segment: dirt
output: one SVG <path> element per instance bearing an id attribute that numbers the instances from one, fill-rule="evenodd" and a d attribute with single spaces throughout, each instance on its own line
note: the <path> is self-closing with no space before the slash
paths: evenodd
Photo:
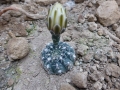
<path id="1" fill-rule="evenodd" d="M 45 48 L 46 44 L 52 42 L 51 34 L 47 28 L 46 23 L 46 17 L 36 20 L 26 18 L 26 15 L 18 13 L 13 12 L 12 10 L 8 11 L 1 16 L 0 17 L 0 77 L 0 90 L 60 90 L 60 86 L 64 83 L 68 83 L 73 86 L 76 90 L 120 90 L 120 73 L 114 72 L 112 69 L 110 73 L 115 73 L 113 76 L 107 72 L 106 71 L 110 68 L 109 65 L 114 64 L 113 67 L 114 69 L 116 66 L 118 71 L 120 68 L 119 62 L 120 60 L 119 55 L 120 49 L 119 44 L 107 35 L 104 35 L 104 31 L 103 33 L 102 30 L 107 30 L 116 36 L 115 32 L 116 31 L 112 30 L 112 25 L 107 27 L 105 27 L 98 22 L 95 15 L 98 4 L 95 4 L 93 1 L 89 2 L 91 0 L 86 0 L 82 3 L 76 3 L 74 7 L 68 9 L 66 5 L 67 11 L 68 25 L 66 30 L 61 36 L 61 41 L 63 41 L 69 44 L 74 47 L 77 56 L 75 64 L 72 70 L 64 74 L 60 75 L 49 75 L 44 69 L 42 64 L 41 55 L 41 51 Z M 24 58 L 20 60 L 12 61 L 10 61 L 9 57 L 6 52 L 7 52 L 7 44 L 10 39 L 8 33 L 10 30 L 17 36 L 22 37 L 24 36 L 28 41 L 30 50 L 29 54 Z M 23 9 L 30 13 L 34 13 L 34 14 L 39 12 L 42 15 L 47 14 L 47 11 L 49 7 L 43 6 L 38 5 L 40 4 L 32 3 L 28 3 L 28 4 L 21 2 L 17 4 L 24 6 Z M 81 72 L 86 72 L 88 73 L 86 77 L 87 77 L 85 84 L 86 84 L 85 89 L 81 88 L 81 85 L 76 85 L 71 81 L 71 77 L 75 75 L 72 74 L 83 73 Z M 89 24 L 91 20 L 87 18 L 87 14 L 89 17 L 91 16 L 96 19 L 91 21 L 95 23 L 90 23 L 95 25 L 96 26 L 92 25 L 91 26 L 89 31 Z M 0 9 L 2 9 L 12 4 L 1 4 Z M 119 28 L 120 24 L 120 21 L 116 22 Z M 14 30 L 18 28 L 22 31 L 21 32 L 18 30 Z M 117 77 L 116 78 L 116 73 L 117 73 Z M 96 0 L 94 1 L 98 1 L 100 0 Z M 93 14 L 93 15 L 89 15 L 89 14 Z M 18 26 L 20 25 L 21 27 Z M 94 77 L 91 76 L 96 76 Z"/>

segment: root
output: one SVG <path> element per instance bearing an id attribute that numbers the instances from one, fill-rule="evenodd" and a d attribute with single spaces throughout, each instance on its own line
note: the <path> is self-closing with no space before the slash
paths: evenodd
<path id="1" fill-rule="evenodd" d="M 24 14 L 28 17 L 32 19 L 41 19 L 45 17 L 45 15 L 36 14 L 32 14 L 27 12 L 23 9 L 20 7 L 16 5 L 12 5 L 8 7 L 7 7 L 4 9 L 0 11 L 0 16 L 4 13 L 10 10 L 15 10 L 20 12 Z"/>
<path id="2" fill-rule="evenodd" d="M 120 39 L 112 34 L 107 30 L 104 30 L 104 32 L 106 35 L 110 35 L 108 36 L 115 41 L 120 44 Z"/>

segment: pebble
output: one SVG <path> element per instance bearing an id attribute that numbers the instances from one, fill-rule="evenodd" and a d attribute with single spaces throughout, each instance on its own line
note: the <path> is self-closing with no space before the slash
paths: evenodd
<path id="1" fill-rule="evenodd" d="M 80 23 L 84 23 L 85 21 L 85 17 L 84 16 L 80 14 L 78 18 L 78 22 Z"/>
<path id="2" fill-rule="evenodd" d="M 83 58 L 83 62 L 87 63 L 91 62 L 91 61 L 93 58 L 94 53 L 87 53 Z"/>
<path id="3" fill-rule="evenodd" d="M 64 83 L 63 85 L 62 83 L 59 90 L 77 90 L 75 88 L 68 83 Z"/>
<path id="4" fill-rule="evenodd" d="M 85 55 L 89 47 L 88 46 L 83 44 L 79 44 L 77 50 L 77 54 L 82 55 L 82 56 Z"/>
<path id="5" fill-rule="evenodd" d="M 88 24 L 88 28 L 90 31 L 94 31 L 97 30 L 97 24 L 94 22 L 89 22 Z"/>
<path id="6" fill-rule="evenodd" d="M 113 24 L 112 27 L 114 31 L 116 31 L 118 27 L 118 24 Z"/>
<path id="7" fill-rule="evenodd" d="M 28 42 L 25 38 L 21 37 L 16 37 L 18 38 L 13 38 L 8 41 L 7 49 L 7 53 L 10 58 L 14 60 L 16 60 L 24 58 L 29 52 L 29 47 Z"/>
<path id="8" fill-rule="evenodd" d="M 13 80 L 12 78 L 8 80 L 8 85 L 9 87 L 13 85 L 14 83 L 14 78 Z"/>
<path id="9" fill-rule="evenodd" d="M 97 20 L 95 16 L 92 14 L 88 14 L 87 19 L 89 22 L 95 22 Z"/>
<path id="10" fill-rule="evenodd" d="M 102 88 L 102 82 L 101 84 L 98 80 L 93 86 L 95 90 L 101 90 Z"/>
<path id="11" fill-rule="evenodd" d="M 80 65 L 79 61 L 75 61 L 75 66 L 79 66 Z"/>
<path id="12" fill-rule="evenodd" d="M 114 64 L 108 64 L 106 68 L 106 75 L 115 77 L 119 77 L 120 75 L 120 67 Z"/>
<path id="13" fill-rule="evenodd" d="M 103 30 L 99 29 L 97 33 L 98 33 L 99 36 L 102 36 L 104 34 Z"/>
<path id="14" fill-rule="evenodd" d="M 76 86 L 80 88 L 87 88 L 87 80 L 88 72 L 83 72 L 79 73 L 73 73 L 75 74 L 71 76 L 71 82 Z"/>

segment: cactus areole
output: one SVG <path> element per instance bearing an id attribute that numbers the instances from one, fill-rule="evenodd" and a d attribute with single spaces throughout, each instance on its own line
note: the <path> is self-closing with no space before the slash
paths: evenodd
<path id="1" fill-rule="evenodd" d="M 73 68 L 73 67 L 75 60 L 75 52 L 73 48 L 64 42 L 59 42 L 60 38 L 60 35 L 65 31 L 67 24 L 67 20 L 66 11 L 64 7 L 59 3 L 58 2 L 53 5 L 55 6 L 51 6 L 48 12 L 47 23 L 48 30 L 51 32 L 53 43 L 48 43 L 48 45 L 46 45 L 46 47 L 42 50 L 41 54 L 41 58 L 43 63 L 44 68 L 48 73 L 49 74 L 61 75 L 61 74 L 65 73 Z"/>

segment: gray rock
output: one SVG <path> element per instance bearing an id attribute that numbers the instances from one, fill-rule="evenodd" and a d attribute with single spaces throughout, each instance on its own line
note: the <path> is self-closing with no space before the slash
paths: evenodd
<path id="1" fill-rule="evenodd" d="M 7 53 L 10 58 L 14 60 L 19 59 L 21 59 L 25 57 L 29 52 L 29 47 L 28 42 L 25 38 L 21 37 L 16 37 L 18 38 L 13 38 L 10 40 L 9 41 L 7 47 Z"/>
<path id="2" fill-rule="evenodd" d="M 97 20 L 95 16 L 93 14 L 89 14 L 87 17 L 87 20 L 90 22 L 95 22 Z"/>
<path id="3" fill-rule="evenodd" d="M 91 53 L 87 53 L 83 58 L 83 62 L 87 63 L 91 61 L 93 58 L 94 53 L 90 52 Z"/>
<path id="4" fill-rule="evenodd" d="M 61 85 L 59 90 L 77 90 L 75 88 L 68 83 L 65 83 L 61 84 Z"/>
<path id="5" fill-rule="evenodd" d="M 113 30 L 117 30 L 118 26 L 118 24 L 113 24 L 112 26 Z"/>
<path id="6" fill-rule="evenodd" d="M 71 39 L 71 35 L 67 32 L 66 32 L 62 34 L 62 37 L 63 41 L 70 41 Z"/>
<path id="7" fill-rule="evenodd" d="M 12 30 L 15 35 L 16 36 L 20 36 L 24 37 L 28 35 L 28 31 L 27 33 L 26 28 L 23 22 L 22 25 L 20 22 L 19 24 L 13 25 L 10 26 L 10 30 Z M 19 27 L 19 28 L 18 29 L 18 27 Z"/>
<path id="8" fill-rule="evenodd" d="M 78 22 L 80 23 L 84 23 L 85 21 L 85 17 L 84 16 L 80 14 L 78 18 Z"/>
<path id="9" fill-rule="evenodd" d="M 10 78 L 7 82 L 7 83 L 9 87 L 13 85 L 14 83 L 14 79 Z"/>
<path id="10" fill-rule="evenodd" d="M 86 54 L 89 47 L 87 45 L 81 44 L 79 46 L 78 44 L 77 53 L 77 54 L 82 55 L 82 56 Z"/>
<path id="11" fill-rule="evenodd" d="M 74 76 L 73 74 L 71 78 L 72 78 L 71 82 L 75 85 L 80 88 L 87 88 L 87 80 L 88 72 L 83 72 L 79 73 L 75 73 Z"/>
<path id="12" fill-rule="evenodd" d="M 90 69 L 91 74 L 92 73 L 97 70 L 96 66 L 91 66 Z"/>
<path id="13" fill-rule="evenodd" d="M 119 77 L 120 75 L 120 67 L 114 64 L 108 64 L 106 68 L 106 75 L 115 77 Z"/>
<path id="14" fill-rule="evenodd" d="M 103 81 L 104 80 L 104 76 L 101 72 L 97 71 L 95 71 L 89 76 L 92 81 L 99 81 L 97 80 Z"/>
<path id="15" fill-rule="evenodd" d="M 107 60 L 107 56 L 103 54 L 95 54 L 94 57 L 95 59 L 102 62 L 106 62 Z"/>
<path id="16" fill-rule="evenodd" d="M 102 88 L 102 83 L 101 83 L 98 81 L 93 85 L 94 89 L 95 90 L 101 90 Z"/>
<path id="17" fill-rule="evenodd" d="M 94 22 L 89 22 L 88 24 L 88 28 L 90 31 L 94 31 L 97 30 L 97 24 Z"/>
<path id="18" fill-rule="evenodd" d="M 105 35 L 104 34 L 103 28 L 102 30 L 101 28 L 97 30 L 99 32 L 97 32 L 99 36 Z"/>
<path id="19" fill-rule="evenodd" d="M 120 16 L 120 14 L 118 6 L 116 2 L 117 1 L 112 0 L 114 1 L 106 1 L 104 2 L 98 7 L 97 11 L 97 15 L 100 22 L 102 24 L 105 26 L 109 26 L 115 23 L 119 20 Z"/>

